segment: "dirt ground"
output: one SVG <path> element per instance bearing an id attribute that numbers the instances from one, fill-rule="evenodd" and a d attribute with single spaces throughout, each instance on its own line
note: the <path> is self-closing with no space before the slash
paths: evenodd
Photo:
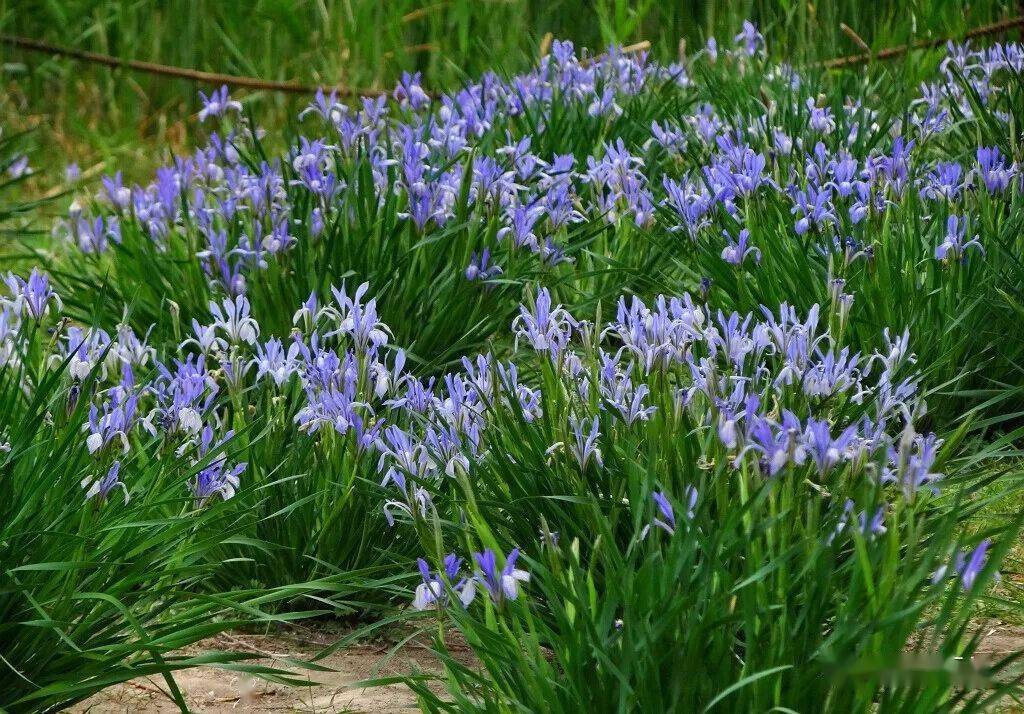
<path id="1" fill-rule="evenodd" d="M 267 682 L 251 676 L 209 667 L 181 671 L 174 677 L 193 712 L 208 714 L 224 714 L 240 712 L 314 712 L 321 714 L 344 712 L 411 712 L 417 710 L 415 696 L 402 684 L 363 689 L 354 685 L 362 680 L 407 673 L 414 667 L 422 671 L 438 671 L 438 665 L 425 642 L 411 641 L 384 663 L 392 647 L 385 643 L 352 646 L 321 659 L 317 663 L 333 670 L 329 672 L 308 672 L 310 686 L 296 687 Z M 228 634 L 198 643 L 187 652 L 194 653 L 216 649 L 247 652 L 261 656 L 250 662 L 283 668 L 280 658 L 310 658 L 344 636 L 344 631 L 304 628 L 277 635 Z M 147 677 L 114 686 L 71 708 L 75 714 L 104 714 L 146 712 L 171 713 L 179 710 L 167 693 L 166 683 L 159 677 Z M 1024 627 L 992 622 L 984 626 L 982 644 L 975 658 L 976 666 L 1024 649 Z M 468 662 L 471 658 L 466 646 L 454 640 L 449 644 L 450 650 Z"/>
<path id="2" fill-rule="evenodd" d="M 298 678 L 309 677 L 310 686 L 296 687 L 267 682 L 250 675 L 208 667 L 180 671 L 173 676 L 193 713 L 224 714 L 242 712 L 314 712 L 321 714 L 340 712 L 409 712 L 418 710 L 414 694 L 401 684 L 359 689 L 354 685 L 362 680 L 408 673 L 415 667 L 422 671 L 438 671 L 439 667 L 426 642 L 411 641 L 385 663 L 392 646 L 386 643 L 351 646 L 317 661 L 318 665 L 330 668 L 330 672 L 302 671 Z M 191 654 L 212 650 L 248 652 L 262 656 L 246 662 L 296 671 L 293 666 L 280 662 L 281 658 L 310 658 L 343 636 L 343 632 L 327 632 L 304 629 L 279 635 L 228 634 L 200 642 L 186 651 Z M 168 695 L 166 682 L 159 676 L 141 678 L 111 687 L 70 709 L 74 714 L 104 714 L 146 712 L 177 712 L 178 708 Z M 452 652 L 469 658 L 468 649 L 453 641 Z"/>

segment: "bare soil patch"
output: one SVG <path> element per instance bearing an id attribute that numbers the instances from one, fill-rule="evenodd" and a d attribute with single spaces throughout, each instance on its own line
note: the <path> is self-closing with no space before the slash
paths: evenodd
<path id="1" fill-rule="evenodd" d="M 252 676 L 210 667 L 184 670 L 175 674 L 175 679 L 192 711 L 207 714 L 233 714 L 237 712 L 316 712 L 320 714 L 343 712 L 381 713 L 418 711 L 415 696 L 405 685 L 391 685 L 369 688 L 356 686 L 362 680 L 410 673 L 413 669 L 437 672 L 440 666 L 425 641 L 413 640 L 392 654 L 393 645 L 385 642 L 354 645 L 330 654 L 316 663 L 334 671 L 326 672 L 301 672 L 298 676 L 308 675 L 309 686 L 293 687 L 264 681 Z M 232 633 L 200 642 L 187 650 L 190 655 L 211 650 L 227 650 L 247 652 L 262 656 L 250 662 L 281 668 L 291 668 L 281 662 L 282 658 L 310 659 L 348 633 L 344 630 L 324 626 L 314 629 L 305 627 L 280 634 L 262 635 Z M 141 678 L 111 687 L 72 708 L 74 714 L 109 714 L 129 712 L 156 712 L 169 714 L 179 710 L 168 694 L 165 681 L 159 676 Z M 981 644 L 973 659 L 976 666 L 991 663 L 1013 653 L 1024 650 L 1024 627 L 995 621 L 984 625 Z M 467 647 L 457 640 L 448 643 L 451 651 L 467 663 L 473 659 Z M 1020 675 L 1021 664 L 1016 664 L 1006 674 Z M 1021 711 L 1012 707 L 1000 711 Z"/>
<path id="2" fill-rule="evenodd" d="M 174 673 L 175 680 L 192 711 L 207 714 L 225 714 L 239 712 L 364 712 L 368 713 L 417 711 L 415 695 L 406 687 L 398 684 L 369 688 L 358 687 L 357 683 L 367 679 L 407 674 L 415 670 L 439 672 L 439 666 L 426 641 L 412 640 L 392 655 L 393 645 L 385 642 L 354 645 L 333 653 L 317 661 L 318 665 L 330 668 L 329 672 L 299 671 L 297 677 L 309 679 L 309 686 L 289 686 L 265 681 L 250 675 L 209 667 L 200 667 Z M 266 635 L 231 633 L 197 643 L 185 652 L 192 654 L 213 650 L 250 652 L 261 656 L 249 662 L 295 671 L 293 667 L 283 663 L 281 658 L 310 659 L 346 634 L 341 631 L 303 629 L 282 634 Z M 178 708 L 169 695 L 166 682 L 159 676 L 149 676 L 116 685 L 74 706 L 71 711 L 77 714 L 108 714 L 128 712 L 177 712 Z M 453 650 L 469 660 L 469 650 L 453 641 Z"/>

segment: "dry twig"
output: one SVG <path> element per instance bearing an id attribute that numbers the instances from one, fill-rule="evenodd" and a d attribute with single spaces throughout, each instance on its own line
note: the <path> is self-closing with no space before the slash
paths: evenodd
<path id="1" fill-rule="evenodd" d="M 342 86 L 310 85 L 287 81 L 278 81 L 203 71 L 144 61 L 119 58 L 110 55 L 56 45 L 30 38 L 0 34 L 0 42 L 29 51 L 71 58 L 89 63 L 194 81 L 215 85 L 224 85 L 297 94 L 312 94 L 320 90 L 326 93 L 334 91 L 341 96 L 380 96 L 389 94 L 388 90 L 372 88 L 357 88 Z"/>
<path id="2" fill-rule="evenodd" d="M 833 69 L 859 65 L 875 60 L 890 60 L 901 56 L 913 50 L 928 49 L 940 47 L 957 38 L 937 38 L 926 40 L 922 40 L 911 44 L 882 49 L 875 53 L 867 52 L 860 54 L 836 58 L 821 62 L 819 66 L 829 69 Z M 963 34 L 961 41 L 997 34 L 1024 26 L 1024 16 L 1018 16 L 1013 18 L 975 28 Z M 844 32 L 848 29 L 844 26 Z"/>
<path id="3" fill-rule="evenodd" d="M 89 63 L 210 84 L 298 94 L 310 94 L 321 91 L 349 97 L 368 96 L 386 96 L 390 91 L 378 88 L 360 88 L 337 85 L 312 85 L 289 81 L 264 80 L 259 78 L 204 71 L 145 61 L 121 58 L 96 52 L 61 46 L 30 38 L 0 33 L 0 42 L 23 50 L 74 59 Z M 818 63 L 820 67 L 831 69 L 855 66 L 877 60 L 893 59 L 914 50 L 940 47 L 955 38 L 939 38 L 919 41 L 911 44 L 888 48 L 872 53 L 859 35 L 844 23 L 840 28 L 866 52 L 860 54 L 835 58 Z M 965 40 L 1007 32 L 1024 26 L 1024 15 L 972 29 L 958 39 Z M 652 44 L 646 40 L 621 48 L 623 54 L 639 53 L 649 50 Z M 435 50 L 431 45 L 417 45 L 405 49 L 411 52 Z M 550 47 L 550 40 L 546 35 L 540 47 L 542 57 Z M 581 64 L 588 65 L 597 57 L 582 60 Z M 428 96 L 437 97 L 438 93 L 425 90 Z M 406 20 L 418 18 L 414 11 Z"/>

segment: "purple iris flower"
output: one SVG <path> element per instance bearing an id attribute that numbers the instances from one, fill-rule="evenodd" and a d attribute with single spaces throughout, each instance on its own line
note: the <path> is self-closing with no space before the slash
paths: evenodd
<path id="1" fill-rule="evenodd" d="M 710 36 L 707 40 L 704 50 L 710 62 L 715 63 L 718 58 L 718 45 L 717 40 L 714 36 Z"/>
<path id="2" fill-rule="evenodd" d="M 400 80 L 393 93 L 394 98 L 398 101 L 401 106 L 410 108 L 414 111 L 418 111 L 430 104 L 430 98 L 423 89 L 421 84 L 422 78 L 421 72 L 413 73 L 403 72 Z"/>
<path id="3" fill-rule="evenodd" d="M 250 303 L 246 297 L 239 295 L 233 299 L 227 298 L 223 299 L 220 304 L 211 300 L 209 308 L 214 320 L 214 327 L 221 329 L 225 332 L 230 343 L 235 344 L 246 343 L 251 345 L 255 343 L 258 338 L 260 330 L 259 325 L 255 319 L 250 316 Z"/>
<path id="4" fill-rule="evenodd" d="M 862 535 L 869 538 L 885 534 L 887 530 L 884 524 L 885 508 L 880 505 L 869 519 L 868 512 L 864 511 L 857 515 L 857 527 Z M 850 518 L 854 513 L 855 505 L 853 501 L 848 499 L 835 529 L 825 541 L 830 544 L 848 527 Z"/>
<path id="5" fill-rule="evenodd" d="M 857 403 L 861 397 L 859 388 L 862 376 L 859 366 L 861 358 L 860 353 L 850 353 L 849 348 L 845 347 L 837 354 L 832 350 L 819 354 L 814 362 L 806 366 L 803 378 L 803 391 L 810 396 L 827 397 L 839 392 L 847 392 L 853 389 L 852 399 Z M 837 292 L 835 299 L 842 313 L 846 295 Z"/>
<path id="6" fill-rule="evenodd" d="M 382 470 L 389 463 L 394 464 L 385 475 L 381 485 L 386 486 L 391 480 L 404 489 L 406 473 L 413 478 L 422 480 L 430 476 L 435 470 L 437 465 L 430 457 L 425 444 L 415 435 L 405 431 L 392 423 L 384 429 L 383 436 L 377 443 L 377 449 L 382 453 L 378 462 L 378 471 Z"/>
<path id="7" fill-rule="evenodd" d="M 621 115 L 623 110 L 616 102 L 615 92 L 613 88 L 606 85 L 600 93 L 595 93 L 594 98 L 588 109 L 588 114 L 593 117 L 606 116 L 616 117 Z"/>
<path id="8" fill-rule="evenodd" d="M 200 470 L 190 483 L 198 507 L 202 507 L 215 496 L 219 496 L 226 501 L 233 497 L 240 484 L 239 475 L 246 469 L 247 463 L 241 463 L 228 467 L 226 456 L 220 453 L 212 459 L 209 464 Z M 200 439 L 198 454 L 201 460 L 212 450 L 222 447 L 234 434 L 229 430 L 221 440 L 215 444 L 212 428 L 208 425 L 203 429 Z"/>
<path id="9" fill-rule="evenodd" d="M 502 239 L 510 235 L 515 246 L 519 248 L 525 247 L 534 250 L 538 249 L 539 241 L 534 229 L 537 223 L 544 213 L 544 208 L 537 205 L 518 204 L 506 209 L 504 217 L 506 224 L 497 231 L 497 238 Z"/>
<path id="10" fill-rule="evenodd" d="M 573 433 L 574 441 L 569 445 L 569 449 L 576 458 L 582 471 L 586 470 L 587 466 L 592 459 L 598 467 L 604 466 L 601 451 L 597 444 L 597 440 L 600 436 L 598 416 L 594 416 L 592 420 L 586 420 L 570 417 L 570 425 Z M 589 425 L 589 432 L 585 430 L 585 425 Z"/>
<path id="11" fill-rule="evenodd" d="M 551 267 L 564 263 L 573 263 L 575 259 L 568 256 L 563 248 L 555 243 L 553 239 L 549 236 L 545 240 L 544 244 L 538 248 L 537 253 L 544 265 Z"/>
<path id="12" fill-rule="evenodd" d="M 943 241 L 935 250 L 935 259 L 940 260 L 958 261 L 962 263 L 966 263 L 968 249 L 973 248 L 979 250 L 984 254 L 984 249 L 977 235 L 969 240 L 966 239 L 967 224 L 966 220 L 955 215 L 950 215 L 947 220 L 946 233 Z"/>
<path id="13" fill-rule="evenodd" d="M 473 555 L 478 568 L 477 581 L 482 585 L 496 605 L 500 605 L 506 600 L 514 600 L 518 598 L 520 582 L 529 582 L 531 574 L 514 566 L 519 556 L 519 549 L 515 548 L 508 554 L 503 568 L 498 569 L 494 551 L 487 549 Z"/>
<path id="14" fill-rule="evenodd" d="M 657 406 L 644 406 L 644 400 L 649 394 L 649 387 L 645 384 L 641 384 L 634 389 L 632 382 L 628 376 L 622 377 L 616 375 L 613 379 L 613 384 L 609 385 L 606 380 L 602 377 L 600 388 L 603 397 L 618 413 L 627 426 L 631 426 L 638 421 L 647 421 L 657 410 Z"/>
<path id="15" fill-rule="evenodd" d="M 836 465 L 848 458 L 850 450 L 857 436 L 857 429 L 855 425 L 847 428 L 836 438 L 832 438 L 829 423 L 825 420 L 816 420 L 812 418 L 807 421 L 804 436 L 804 444 L 808 454 L 817 466 L 819 474 L 823 476 Z"/>
<path id="16" fill-rule="evenodd" d="M 322 201 L 326 203 L 332 202 L 346 186 L 345 182 L 340 180 L 335 173 L 329 170 L 324 170 L 318 163 L 304 163 L 297 170 L 298 179 L 297 183 L 303 186 Z"/>
<path id="17" fill-rule="evenodd" d="M 774 128 L 772 135 L 774 148 L 781 156 L 788 156 L 792 153 L 794 145 L 793 139 L 779 128 Z"/>
<path id="18" fill-rule="evenodd" d="M 17 313 L 25 312 L 37 321 L 42 319 L 47 312 L 49 303 L 53 302 L 60 311 L 63 307 L 62 302 L 56 293 L 50 289 L 48 276 L 40 272 L 37 267 L 33 269 L 27 281 L 12 273 L 8 274 L 5 282 L 14 300 L 14 308 Z"/>
<path id="19" fill-rule="evenodd" d="M 891 155 L 877 157 L 877 167 L 881 175 L 892 189 L 895 196 L 901 196 L 905 187 L 909 180 L 910 166 L 910 156 L 915 144 L 913 140 L 907 141 L 901 136 L 894 139 Z"/>
<path id="20" fill-rule="evenodd" d="M 375 297 L 363 303 L 363 298 L 369 289 L 369 283 L 365 282 L 358 286 L 353 295 L 349 296 L 343 283 L 340 290 L 332 285 L 331 290 L 338 307 L 324 308 L 336 319 L 338 326 L 336 330 L 329 332 L 325 336 L 340 334 L 348 335 L 361 353 L 372 347 L 375 349 L 387 344 L 390 336 L 390 329 L 378 319 Z"/>
<path id="21" fill-rule="evenodd" d="M 721 135 L 715 138 L 721 152 L 709 167 L 705 167 L 704 172 L 709 186 L 713 189 L 716 199 L 728 207 L 736 198 L 750 196 L 763 186 L 774 184 L 766 171 L 767 160 L 764 154 L 758 153 L 744 144 L 735 142 L 729 135 Z"/>
<path id="22" fill-rule="evenodd" d="M 978 167 L 977 172 L 989 193 L 1004 192 L 1009 186 L 1012 179 L 1017 173 L 1016 163 L 1009 166 L 997 147 L 979 147 L 977 151 Z"/>
<path id="23" fill-rule="evenodd" d="M 812 226 L 818 231 L 830 224 L 835 224 L 837 221 L 832 204 L 831 190 L 827 188 L 818 190 L 809 185 L 806 191 L 796 191 L 794 198 L 794 207 L 790 210 L 794 214 L 801 214 L 795 225 L 795 232 L 799 235 L 805 235 Z"/>
<path id="24" fill-rule="evenodd" d="M 806 103 L 809 113 L 809 125 L 812 130 L 824 134 L 829 134 L 836 130 L 836 123 L 835 118 L 831 109 L 827 107 L 817 107 L 813 98 L 808 98 Z"/>
<path id="25" fill-rule="evenodd" d="M 734 37 L 734 41 L 737 45 L 741 45 L 743 53 L 747 56 L 752 57 L 760 51 L 763 52 L 765 47 L 765 42 L 764 38 L 758 30 L 757 26 L 748 20 L 744 20 L 741 32 Z"/>
<path id="26" fill-rule="evenodd" d="M 858 181 L 853 184 L 856 197 L 849 207 L 849 214 L 851 222 L 856 225 L 864 221 L 871 213 L 883 210 L 886 204 L 884 198 L 874 192 L 871 183 L 864 181 Z"/>
<path id="27" fill-rule="evenodd" d="M 131 205 L 132 197 L 132 193 L 130 188 L 124 186 L 121 171 L 117 171 L 112 177 L 106 176 L 102 177 L 101 181 L 107 198 L 113 207 L 118 210 L 125 210 Z"/>
<path id="28" fill-rule="evenodd" d="M 761 454 L 759 461 L 762 472 L 770 477 L 775 475 L 790 463 L 798 465 L 805 462 L 807 452 L 801 438 L 801 425 L 797 417 L 790 410 L 784 410 L 781 424 L 777 424 L 770 420 L 758 415 L 752 417 L 748 426 L 750 442 L 737 457 L 737 464 L 746 451 L 752 449 Z"/>
<path id="29" fill-rule="evenodd" d="M 310 228 L 310 234 L 314 238 L 322 234 L 326 226 L 323 210 L 319 207 L 315 207 L 311 213 L 309 224 Z"/>
<path id="30" fill-rule="evenodd" d="M 417 586 L 412 605 L 417 610 L 423 610 L 435 607 L 443 607 L 449 602 L 448 593 L 449 586 L 457 596 L 458 601 L 465 607 L 469 605 L 475 597 L 476 581 L 471 578 L 459 577 L 462 566 L 462 559 L 453 554 L 448 554 L 444 559 L 442 568 L 432 573 L 427 562 L 421 558 L 416 559 L 423 582 Z"/>
<path id="31" fill-rule="evenodd" d="M 962 568 L 960 570 L 960 579 L 964 590 L 970 590 L 984 567 L 985 563 L 986 555 L 991 543 L 989 539 L 984 539 L 967 557 Z"/>
<path id="32" fill-rule="evenodd" d="M 121 442 L 123 452 L 127 453 L 129 449 L 128 435 L 136 423 L 138 395 L 129 393 L 127 388 L 111 390 L 109 401 L 104 402 L 102 416 L 95 403 L 91 406 L 89 416 L 89 435 L 86 440 L 89 452 L 93 453 L 117 439 Z"/>
<path id="33" fill-rule="evenodd" d="M 757 247 L 751 246 L 747 247 L 750 234 L 748 229 L 743 228 L 740 232 L 737 240 L 734 242 L 728 232 L 722 231 L 730 243 L 722 250 L 721 256 L 724 261 L 730 264 L 739 266 L 749 257 L 753 256 L 755 263 L 759 263 L 761 259 L 761 252 Z"/>
<path id="34" fill-rule="evenodd" d="M 941 566 L 932 577 L 932 583 L 938 583 L 948 575 L 959 578 L 964 591 L 968 591 L 973 587 L 978 577 L 984 568 L 988 549 L 992 546 L 990 539 L 985 538 L 969 553 L 957 550 L 951 567 L 946 565 Z"/>
<path id="35" fill-rule="evenodd" d="M 231 111 L 241 112 L 242 107 L 239 102 L 231 99 L 229 95 L 229 91 L 226 85 L 222 85 L 219 89 L 215 90 L 208 96 L 200 91 L 199 93 L 203 106 L 198 115 L 200 122 L 205 122 L 207 118 L 221 116 Z"/>
<path id="36" fill-rule="evenodd" d="M 512 328 L 515 335 L 516 348 L 520 337 L 525 338 L 535 350 L 549 353 L 553 357 L 558 357 L 567 346 L 578 323 L 561 305 L 552 306 L 552 299 L 548 288 L 541 288 L 538 292 L 532 310 L 525 305 L 520 305 L 520 315 L 513 320 Z"/>
<path id="37" fill-rule="evenodd" d="M 219 390 L 218 384 L 208 373 L 205 366 L 205 354 L 197 357 L 190 355 L 184 361 L 176 360 L 173 372 L 161 362 L 157 364 L 158 376 L 149 389 L 157 399 L 157 406 L 144 424 L 155 421 L 167 435 L 180 432 L 188 434 L 198 434 L 203 427 L 202 415 L 209 410 Z"/>
<path id="38" fill-rule="evenodd" d="M 900 484 L 906 498 L 910 499 L 921 488 L 928 487 L 935 491 L 934 483 L 942 478 L 944 474 L 932 471 L 943 442 L 932 433 L 926 436 L 915 435 L 911 429 L 906 429 L 897 447 L 890 447 L 888 451 L 889 466 L 883 471 L 883 480 Z"/>
<path id="39" fill-rule="evenodd" d="M 654 120 L 651 125 L 651 129 L 653 140 L 670 154 L 674 156 L 680 156 L 686 149 L 688 142 L 686 134 L 683 130 L 676 125 L 670 124 L 667 120 L 663 125 Z M 667 176 L 663 179 L 669 180 Z"/>
<path id="40" fill-rule="evenodd" d="M 498 364 L 498 371 L 501 383 L 505 391 L 509 396 L 514 397 L 520 408 L 524 420 L 530 423 L 542 415 L 541 398 L 541 390 L 533 389 L 519 382 L 518 369 L 514 363 L 510 362 L 506 364 Z"/>
<path id="41" fill-rule="evenodd" d="M 696 240 L 698 233 L 705 227 L 710 225 L 710 221 L 707 217 L 712 205 L 712 198 L 703 184 L 699 182 L 694 182 L 685 176 L 681 182 L 677 182 L 666 176 L 663 179 L 663 186 L 666 192 L 666 198 L 663 204 L 672 208 L 683 221 L 682 225 L 674 226 L 669 230 L 676 231 L 685 230 L 691 239 Z"/>
<path id="42" fill-rule="evenodd" d="M 286 351 L 280 339 L 275 337 L 262 344 L 256 343 L 256 355 L 251 363 L 257 367 L 256 381 L 266 376 L 272 379 L 276 386 L 281 387 L 297 370 L 298 345 L 293 342 Z"/>
<path id="43" fill-rule="evenodd" d="M 858 515 L 858 524 L 862 533 L 874 535 L 882 535 L 888 531 L 884 524 L 885 509 L 882 507 L 878 507 L 873 515 L 868 521 L 868 516 L 866 511 Z"/>
<path id="44" fill-rule="evenodd" d="M 387 472 L 382 483 L 382 487 L 393 483 L 402 496 L 402 500 L 392 499 L 385 501 L 382 510 L 389 527 L 393 527 L 395 523 L 394 511 L 404 513 L 414 519 L 418 516 L 424 518 L 433 502 L 429 493 L 422 487 L 417 485 L 411 480 L 407 480 L 403 472 L 393 467 Z M 426 452 L 421 444 L 416 446 L 422 456 L 421 462 L 427 460 Z M 382 453 L 382 461 L 386 456 Z"/>
<path id="45" fill-rule="evenodd" d="M 402 376 L 395 385 L 405 384 L 405 392 L 396 397 L 385 402 L 390 408 L 403 409 L 416 414 L 426 414 L 436 406 L 436 397 L 434 392 L 435 378 L 431 377 L 425 382 L 409 374 Z"/>
<path id="46" fill-rule="evenodd" d="M 965 185 L 965 181 L 962 179 L 963 168 L 958 162 L 939 162 L 924 180 L 920 192 L 921 198 L 938 201 L 953 201 L 957 199 Z"/>
<path id="47" fill-rule="evenodd" d="M 332 91 L 329 95 L 325 95 L 322 89 L 318 89 L 312 103 L 299 114 L 300 120 L 310 113 L 314 113 L 318 115 L 325 121 L 333 125 L 339 125 L 348 112 L 348 107 L 338 101 L 338 96 L 336 91 Z"/>
<path id="48" fill-rule="evenodd" d="M 91 220 L 80 216 L 69 221 L 68 238 L 75 243 L 83 253 L 104 253 L 108 247 L 108 240 L 119 244 L 121 240 L 120 222 L 116 215 L 106 216 L 97 216 Z"/>
<path id="49" fill-rule="evenodd" d="M 311 325 L 316 319 L 319 314 L 319 301 L 315 289 L 302 304 L 298 311 L 293 315 L 292 323 L 297 325 L 300 321 L 304 321 L 307 325 Z"/>
<path id="50" fill-rule="evenodd" d="M 497 265 L 490 265 L 490 249 L 485 247 L 479 255 L 475 252 L 472 253 L 470 262 L 465 271 L 466 279 L 470 281 L 487 281 L 503 273 L 502 268 Z"/>
<path id="51" fill-rule="evenodd" d="M 344 435 L 353 427 L 357 420 L 357 408 L 367 406 L 356 398 L 353 380 L 341 386 L 332 383 L 322 390 L 307 387 L 307 403 L 296 415 L 295 420 L 299 425 L 299 429 L 310 434 L 314 433 L 323 425 L 332 426 L 337 433 Z"/>
<path id="52" fill-rule="evenodd" d="M 657 491 L 651 494 L 657 510 L 655 515 L 650 524 L 646 525 L 641 532 L 641 538 L 646 538 L 651 528 L 657 526 L 671 535 L 675 533 L 677 526 L 673 505 L 663 492 Z M 687 510 L 684 517 L 691 522 L 695 516 L 695 511 L 698 500 L 698 492 L 695 487 L 688 485 L 683 492 Z"/>
<path id="53" fill-rule="evenodd" d="M 838 158 L 830 162 L 829 167 L 832 178 L 827 184 L 834 189 L 841 198 L 847 198 L 854 194 L 858 170 L 858 163 L 850 154 L 841 153 Z"/>
<path id="54" fill-rule="evenodd" d="M 526 181 L 537 177 L 540 168 L 548 164 L 530 151 L 532 136 L 526 135 L 517 143 L 511 143 L 496 150 L 497 154 L 509 157 L 515 167 L 516 176 L 519 180 Z"/>
<path id="55" fill-rule="evenodd" d="M 652 524 L 661 528 L 670 534 L 674 534 L 676 526 L 676 522 L 672 505 L 664 494 L 660 492 L 653 492 L 652 499 L 656 504 L 660 517 L 656 516 L 652 522 Z"/>
<path id="56" fill-rule="evenodd" d="M 575 207 L 579 200 L 569 180 L 559 178 L 551 183 L 540 197 L 539 207 L 547 217 L 547 221 L 552 230 L 571 224 L 583 222 L 586 216 Z"/>
<path id="57" fill-rule="evenodd" d="M 85 497 L 87 501 L 96 497 L 100 503 L 104 503 L 115 488 L 121 488 L 124 493 L 124 500 L 126 504 L 129 499 L 128 490 L 124 484 L 119 478 L 119 473 L 121 465 L 119 461 L 115 461 L 104 476 L 100 478 L 86 477 L 82 482 L 82 487 L 87 489 Z"/>
<path id="58" fill-rule="evenodd" d="M 13 179 L 17 179 L 26 176 L 31 175 L 33 171 L 29 164 L 29 159 L 27 155 L 20 155 L 12 160 L 7 169 L 8 175 Z"/>
<path id="59" fill-rule="evenodd" d="M 473 164 L 473 183 L 471 187 L 471 197 L 479 202 L 492 207 L 506 207 L 514 204 L 514 199 L 523 187 L 515 182 L 515 172 L 507 169 L 491 157 L 485 155 L 479 157 Z"/>

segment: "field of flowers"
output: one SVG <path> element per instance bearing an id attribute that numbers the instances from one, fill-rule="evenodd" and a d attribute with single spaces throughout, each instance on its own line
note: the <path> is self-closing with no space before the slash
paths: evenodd
<path id="1" fill-rule="evenodd" d="M 970 711 L 990 709 L 1023 696 L 1018 655 L 995 661 L 974 658 L 988 616 L 1022 611 L 1013 555 L 1021 529 L 1024 421 L 1024 185 L 1020 171 L 1024 86 L 1024 47 L 1010 41 L 951 46 L 919 73 L 790 65 L 769 59 L 758 27 L 750 23 L 669 65 L 613 47 L 594 55 L 557 39 L 532 70 L 509 78 L 492 72 L 436 98 L 407 73 L 390 96 L 347 102 L 321 92 L 300 116 L 302 136 L 276 137 L 226 87 L 203 95 L 204 148 L 172 159 L 141 186 L 112 173 L 96 187 L 69 174 L 71 201 L 46 250 L 30 245 L 29 268 L 6 273 L 0 321 L 0 708 L 16 712 L 62 708 L 139 675 L 159 675 L 184 710 L 174 671 L 203 664 L 294 683 L 317 663 L 269 669 L 236 652 L 182 654 L 182 648 L 221 632 L 335 618 L 354 624 L 353 640 L 387 632 L 431 638 L 444 671 L 403 677 L 426 711 Z M 30 170 L 9 135 L 1 162 L 8 191 Z M 453 631 L 472 649 L 472 665 L 448 651 Z"/>

